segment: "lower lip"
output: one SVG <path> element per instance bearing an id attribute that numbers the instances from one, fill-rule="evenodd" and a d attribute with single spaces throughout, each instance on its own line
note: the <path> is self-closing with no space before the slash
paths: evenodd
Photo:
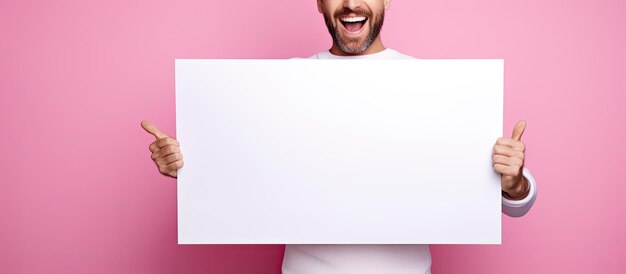
<path id="1" fill-rule="evenodd" d="M 365 21 L 363 25 L 359 30 L 354 32 L 347 30 L 341 21 L 339 19 L 339 23 L 344 32 L 350 35 L 351 35 L 355 36 L 359 34 L 364 30 L 367 25 L 369 19 Z"/>

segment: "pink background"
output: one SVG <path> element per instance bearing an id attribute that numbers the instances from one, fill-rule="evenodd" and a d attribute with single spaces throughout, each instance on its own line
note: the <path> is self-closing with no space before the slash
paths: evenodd
<path id="1" fill-rule="evenodd" d="M 174 58 L 285 58 L 310 55 L 330 47 L 330 39 L 313 0 L 220 1 L 200 0 L 168 1 L 138 1 L 134 0 L 86 1 L 71 0 L 41 1 L 22 0 L 0 2 L 0 120 L 1 129 L 0 240 L 0 273 L 279 273 L 284 246 L 178 246 L 176 235 L 176 182 L 160 175 L 152 163 L 147 146 L 153 139 L 138 126 L 142 119 L 150 119 L 168 133 L 175 133 Z M 396 0 L 387 14 L 383 35 L 386 46 L 420 58 L 504 58 L 506 66 L 505 127 L 507 136 L 517 118 L 527 119 L 528 127 L 523 139 L 527 145 L 527 164 L 539 183 L 539 198 L 530 213 L 521 219 L 503 217 L 503 246 L 432 246 L 434 273 L 618 273 L 626 267 L 626 208 L 621 200 L 625 193 L 626 103 L 626 1 L 621 0 L 433 1 Z"/>

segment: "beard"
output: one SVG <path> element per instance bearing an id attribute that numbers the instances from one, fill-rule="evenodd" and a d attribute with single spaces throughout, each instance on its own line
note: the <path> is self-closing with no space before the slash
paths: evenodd
<path id="1" fill-rule="evenodd" d="M 372 13 L 366 10 L 356 9 L 357 10 L 342 9 L 335 12 L 332 17 L 324 12 L 324 19 L 329 32 L 332 37 L 335 44 L 344 52 L 350 54 L 359 54 L 365 51 L 374 41 L 379 35 L 383 25 L 385 12 L 383 8 L 376 16 L 372 16 Z M 337 26 L 333 25 L 333 18 L 338 18 L 343 15 L 347 15 L 351 13 L 354 13 L 358 15 L 367 16 L 366 24 L 369 24 L 369 31 L 364 40 L 360 41 L 360 38 L 347 37 L 343 37 L 338 25 Z"/>

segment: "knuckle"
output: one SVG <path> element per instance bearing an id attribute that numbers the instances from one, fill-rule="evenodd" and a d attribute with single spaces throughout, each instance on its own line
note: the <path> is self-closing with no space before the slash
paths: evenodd
<path id="1" fill-rule="evenodd" d="M 178 161 L 174 162 L 168 165 L 169 166 L 169 170 L 174 171 L 175 171 L 181 168 L 182 166 L 182 161 Z"/>
<path id="2" fill-rule="evenodd" d="M 166 150 L 168 154 L 176 153 L 180 152 L 179 147 L 175 145 L 168 145 L 163 149 L 167 149 Z"/>
<path id="3" fill-rule="evenodd" d="M 166 137 L 165 140 L 166 144 L 171 145 L 176 145 L 176 141 L 172 138 L 170 137 Z"/>
<path id="4" fill-rule="evenodd" d="M 162 148 L 168 145 L 169 145 L 169 137 L 165 137 L 165 138 L 160 139 L 156 142 L 158 142 L 158 146 Z"/>
<path id="5" fill-rule="evenodd" d="M 155 140 L 155 145 L 158 147 L 163 147 L 165 144 L 166 139 L 160 139 L 156 141 Z"/>
<path id="6" fill-rule="evenodd" d="M 175 146 L 179 146 L 179 145 L 178 141 L 173 138 L 169 137 L 167 137 L 166 140 L 166 144 L 169 145 Z"/>
<path id="7" fill-rule="evenodd" d="M 174 152 L 173 146 L 169 145 L 163 148 L 164 152 L 164 154 L 170 154 Z"/>
<path id="8" fill-rule="evenodd" d="M 163 158 L 163 159 L 165 163 L 167 163 L 171 161 L 172 157 L 172 155 L 169 155 Z"/>

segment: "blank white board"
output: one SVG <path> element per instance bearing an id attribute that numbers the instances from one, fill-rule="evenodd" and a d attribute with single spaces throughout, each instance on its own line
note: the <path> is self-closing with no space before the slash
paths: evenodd
<path id="1" fill-rule="evenodd" d="M 498 244 L 501 238 L 501 199 L 500 176 L 493 170 L 491 162 L 492 145 L 502 133 L 503 101 L 503 60 L 198 60 L 178 59 L 176 63 L 176 109 L 177 135 L 185 163 L 178 176 L 178 240 L 180 244 L 477 244 Z"/>

